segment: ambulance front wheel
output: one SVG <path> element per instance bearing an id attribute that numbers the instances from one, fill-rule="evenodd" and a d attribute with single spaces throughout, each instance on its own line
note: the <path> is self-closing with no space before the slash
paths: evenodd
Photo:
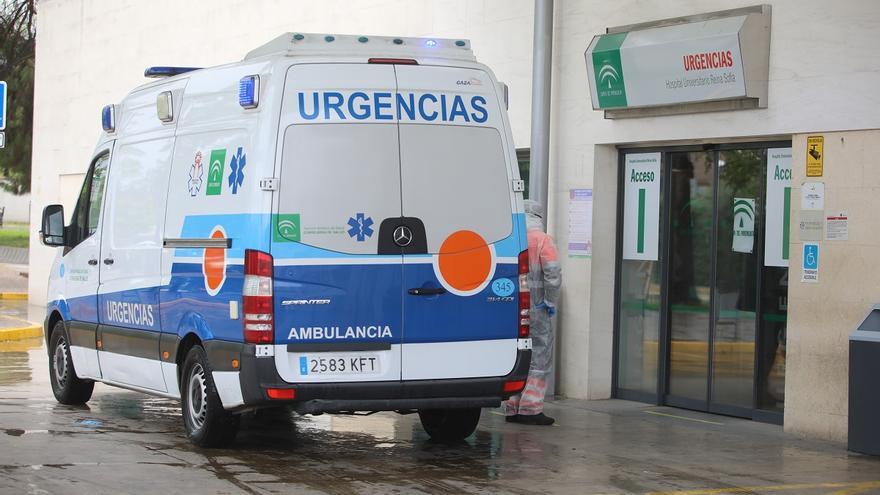
<path id="1" fill-rule="evenodd" d="M 212 371 L 204 348 L 196 344 L 189 351 L 185 359 L 180 384 L 184 425 L 187 435 L 194 444 L 201 447 L 220 447 L 228 445 L 234 440 L 238 430 L 240 418 L 224 409 L 212 378 Z"/>
<path id="2" fill-rule="evenodd" d="M 470 409 L 457 409 L 423 410 L 418 411 L 422 426 L 433 440 L 442 442 L 461 441 L 474 433 L 480 418 L 481 412 L 480 407 Z"/>
<path id="3" fill-rule="evenodd" d="M 69 343 L 65 335 L 63 322 L 59 321 L 53 328 L 49 344 L 50 357 L 49 370 L 51 386 L 55 397 L 59 403 L 67 405 L 81 405 L 86 403 L 92 396 L 95 381 L 78 378 L 75 372 L 71 355 Z"/>

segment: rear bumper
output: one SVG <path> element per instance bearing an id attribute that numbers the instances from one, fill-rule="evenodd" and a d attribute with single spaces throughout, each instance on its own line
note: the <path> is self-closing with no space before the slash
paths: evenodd
<path id="1" fill-rule="evenodd" d="M 283 405 L 289 405 L 302 414 L 343 412 L 486 407 L 496 407 L 512 393 L 504 391 L 504 384 L 509 381 L 527 379 L 532 350 L 519 350 L 513 370 L 507 376 L 480 378 L 371 382 L 312 383 L 292 384 L 284 381 L 276 372 L 274 357 L 255 357 L 255 345 L 244 345 L 241 354 L 240 379 L 243 403 L 239 409 Z M 268 388 L 295 389 L 295 400 L 274 400 L 269 398 L 266 392 Z"/>

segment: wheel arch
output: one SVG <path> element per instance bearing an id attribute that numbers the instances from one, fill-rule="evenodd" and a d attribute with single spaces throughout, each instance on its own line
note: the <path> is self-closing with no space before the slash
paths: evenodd
<path id="1" fill-rule="evenodd" d="M 184 335 L 179 344 L 177 349 L 177 353 L 175 357 L 175 362 L 177 365 L 177 370 L 178 384 L 180 384 L 183 371 L 183 367 L 184 361 L 191 348 L 197 345 L 203 345 L 203 340 L 194 332 L 189 332 Z"/>
<path id="2" fill-rule="evenodd" d="M 46 326 L 44 336 L 46 344 L 48 350 L 50 340 L 56 324 L 59 322 L 65 322 L 61 313 L 58 309 L 53 309 L 50 313 L 46 320 Z M 66 332 L 66 325 L 65 330 Z"/>

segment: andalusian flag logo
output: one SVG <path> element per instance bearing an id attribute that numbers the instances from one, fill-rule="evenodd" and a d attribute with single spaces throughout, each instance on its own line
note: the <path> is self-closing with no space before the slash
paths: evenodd
<path id="1" fill-rule="evenodd" d="M 211 151 L 207 177 L 206 195 L 220 195 L 222 191 L 225 163 L 226 149 L 216 149 Z"/>
<path id="2" fill-rule="evenodd" d="M 620 48 L 628 33 L 605 34 L 599 38 L 592 53 L 592 57 L 597 97 L 600 108 L 627 107 L 627 102 Z"/>
<path id="3" fill-rule="evenodd" d="M 751 198 L 734 198 L 733 231 L 733 237 L 732 248 L 734 252 L 753 253 L 755 230 L 755 199 Z"/>

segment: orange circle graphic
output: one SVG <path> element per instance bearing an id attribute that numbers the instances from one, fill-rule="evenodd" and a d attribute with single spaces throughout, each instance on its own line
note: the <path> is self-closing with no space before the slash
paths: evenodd
<path id="1" fill-rule="evenodd" d="M 440 273 L 446 284 L 459 291 L 465 292 L 474 290 L 484 283 L 492 272 L 492 253 L 485 240 L 475 232 L 467 230 L 462 230 L 453 233 L 442 243 L 438 257 L 438 264 Z"/>
<path id="2" fill-rule="evenodd" d="M 222 285 L 225 279 L 225 270 L 226 266 L 225 253 L 225 249 L 221 248 L 205 248 L 203 269 L 205 277 L 206 286 L 210 292 L 216 293 Z M 210 238 L 224 238 L 226 234 L 219 228 L 215 227 L 211 234 Z"/>

